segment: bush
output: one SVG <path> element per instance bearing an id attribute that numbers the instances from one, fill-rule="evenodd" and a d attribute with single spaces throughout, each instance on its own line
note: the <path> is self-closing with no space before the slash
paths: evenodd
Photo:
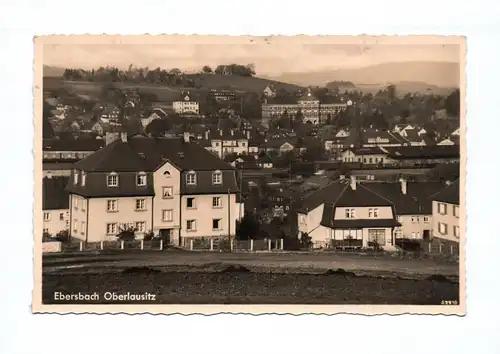
<path id="1" fill-rule="evenodd" d="M 54 241 L 54 240 L 51 235 L 50 233 L 46 232 L 44 232 L 42 238 L 42 242 L 50 242 Z"/>
<path id="2" fill-rule="evenodd" d="M 70 238 L 69 235 L 69 231 L 67 230 L 63 230 L 58 233 L 57 234 L 55 237 L 56 240 L 62 242 L 69 242 Z"/>
<path id="3" fill-rule="evenodd" d="M 144 234 L 144 241 L 150 241 L 156 238 L 157 238 L 152 230 L 150 230 Z M 158 237 L 159 239 L 159 236 Z"/>
<path id="4" fill-rule="evenodd" d="M 128 226 L 119 229 L 119 233 L 117 235 L 117 239 L 121 241 L 131 241 L 135 240 L 136 236 L 135 233 L 137 230 L 137 229 L 133 227 Z"/>

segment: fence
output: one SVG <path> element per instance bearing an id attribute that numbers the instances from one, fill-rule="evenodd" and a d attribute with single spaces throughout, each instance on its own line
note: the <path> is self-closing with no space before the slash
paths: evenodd
<path id="1" fill-rule="evenodd" d="M 62 243 L 60 251 L 65 252 L 78 252 L 89 251 L 112 250 L 164 250 L 164 245 L 163 240 L 152 240 L 148 241 L 140 240 L 135 240 L 131 241 L 115 241 L 87 242 L 78 242 Z"/>
<path id="2" fill-rule="evenodd" d="M 181 247 L 194 251 L 196 250 L 215 251 L 248 251 L 252 252 L 259 251 L 264 251 L 283 250 L 284 243 L 284 239 L 277 239 L 273 240 L 269 239 L 263 240 L 255 240 L 251 239 L 247 240 L 239 240 L 224 238 L 205 238 L 185 238 L 182 240 Z"/>

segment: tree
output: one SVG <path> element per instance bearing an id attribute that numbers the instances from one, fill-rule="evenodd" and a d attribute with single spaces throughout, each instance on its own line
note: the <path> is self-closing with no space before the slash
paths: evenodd
<path id="1" fill-rule="evenodd" d="M 446 111 L 449 115 L 456 117 L 460 117 L 460 91 L 461 90 L 457 89 L 456 90 L 451 93 L 451 94 L 447 96 L 444 103 Z"/>
<path id="2" fill-rule="evenodd" d="M 300 238 L 300 242 L 302 247 L 306 248 L 310 248 L 312 245 L 312 237 L 309 236 L 308 233 L 302 232 Z"/>
<path id="3" fill-rule="evenodd" d="M 205 73 L 212 73 L 212 70 L 210 66 L 206 65 L 204 67 L 203 65 L 202 72 Z"/>
<path id="4" fill-rule="evenodd" d="M 168 121 L 165 119 L 155 119 L 148 124 L 145 129 L 145 132 L 150 135 L 154 137 L 159 137 L 164 135 L 166 131 L 170 130 L 172 128 L 172 124 Z"/>
<path id="5" fill-rule="evenodd" d="M 255 239 L 258 235 L 260 228 L 259 222 L 253 213 L 246 212 L 239 225 L 236 231 L 237 236 L 239 240 L 248 239 Z"/>
<path id="6" fill-rule="evenodd" d="M 389 100 L 393 101 L 396 97 L 396 86 L 394 85 L 390 85 L 387 88 L 388 96 Z"/>
<path id="7" fill-rule="evenodd" d="M 135 233 L 137 230 L 136 228 L 130 225 L 126 225 L 122 227 L 119 227 L 119 232 L 116 236 L 118 240 L 123 241 L 134 241 L 136 236 Z"/>

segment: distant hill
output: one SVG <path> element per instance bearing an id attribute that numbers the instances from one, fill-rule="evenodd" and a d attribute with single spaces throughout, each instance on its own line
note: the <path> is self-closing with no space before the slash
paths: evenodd
<path id="1" fill-rule="evenodd" d="M 64 68 L 55 67 L 53 66 L 43 65 L 43 77 L 58 77 L 62 76 L 65 70 Z"/>
<path id="2" fill-rule="evenodd" d="M 334 81 L 352 81 L 356 86 L 365 85 L 376 85 L 380 87 L 386 86 L 391 83 L 408 82 L 424 82 L 426 85 L 447 88 L 454 88 L 459 87 L 459 79 L 460 67 L 458 63 L 438 62 L 406 62 L 404 63 L 386 63 L 367 67 L 348 69 L 342 69 L 304 73 L 286 73 L 272 78 L 280 81 L 294 83 L 300 85 L 325 85 L 329 82 Z"/>

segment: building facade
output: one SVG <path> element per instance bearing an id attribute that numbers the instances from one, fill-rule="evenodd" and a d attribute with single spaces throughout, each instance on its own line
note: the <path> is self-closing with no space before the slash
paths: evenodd
<path id="1" fill-rule="evenodd" d="M 435 238 L 453 242 L 459 243 L 460 239 L 460 181 L 456 180 L 443 189 L 439 192 L 432 196 L 432 214 L 433 218 L 432 223 L 432 237 Z"/>
<path id="2" fill-rule="evenodd" d="M 175 112 L 179 114 L 190 113 L 195 114 L 199 114 L 199 104 L 197 101 L 193 100 L 191 96 L 190 96 L 188 92 L 187 94 L 183 95 L 182 99 L 178 101 L 174 101 L 172 106 L 174 111 Z"/>

